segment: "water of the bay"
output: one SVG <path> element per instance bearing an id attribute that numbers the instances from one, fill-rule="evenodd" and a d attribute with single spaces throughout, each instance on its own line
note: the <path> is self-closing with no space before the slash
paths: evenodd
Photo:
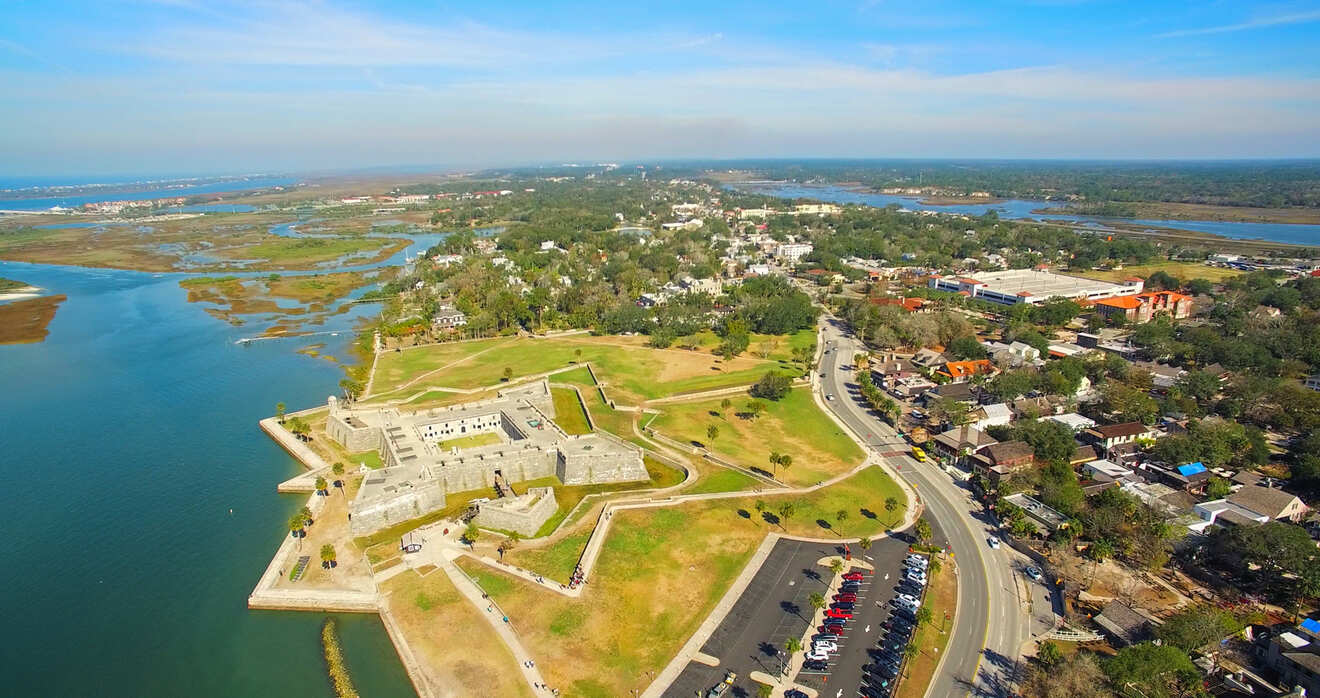
<path id="1" fill-rule="evenodd" d="M 905 196 L 866 192 L 839 186 L 802 185 L 788 182 L 737 184 L 730 186 L 745 192 L 787 198 L 804 198 L 843 204 L 855 203 L 878 207 L 894 205 L 913 210 L 927 209 L 943 213 L 979 216 L 991 210 L 1006 219 L 1033 219 L 1053 221 L 1076 221 L 1084 225 L 1105 225 L 1118 223 L 1193 231 L 1244 240 L 1254 239 L 1302 245 L 1320 245 L 1320 225 L 1273 223 L 1132 219 L 1063 214 L 1039 213 L 1035 211 L 1061 207 L 1063 203 L 1012 199 L 993 203 L 926 206 L 920 204 L 921 197 Z"/>
<path id="2" fill-rule="evenodd" d="M 300 466 L 261 432 L 256 423 L 282 401 L 294 409 L 322 403 L 344 375 L 336 364 L 294 353 L 299 346 L 327 341 L 325 352 L 344 357 L 353 322 L 376 308 L 362 304 L 346 315 L 332 317 L 325 328 L 341 335 L 235 344 L 260 329 L 229 326 L 187 301 L 178 276 L 0 262 L 0 277 L 22 280 L 66 296 L 43 343 L 0 347 L 0 505 L 7 535 L 0 551 L 0 613 L 10 637 L 0 648 L 0 670 L 8 696 L 332 696 L 318 642 L 323 613 L 249 612 L 245 600 L 286 530 L 283 523 L 304 498 L 276 495 L 275 484 L 301 471 Z M 341 632 L 353 678 L 364 696 L 409 696 L 413 692 L 378 618 L 370 615 L 340 615 Z"/>

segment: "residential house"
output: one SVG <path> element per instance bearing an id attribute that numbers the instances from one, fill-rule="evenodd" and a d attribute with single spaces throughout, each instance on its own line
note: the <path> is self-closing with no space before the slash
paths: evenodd
<path id="1" fill-rule="evenodd" d="M 937 375 L 943 376 L 954 382 L 966 382 L 976 375 L 993 375 L 999 372 L 993 362 L 987 359 L 958 361 L 949 361 L 940 369 L 936 371 Z"/>
<path id="2" fill-rule="evenodd" d="M 938 399 L 951 399 L 972 406 L 976 405 L 979 401 L 979 395 L 975 387 L 969 383 L 948 383 L 943 385 L 939 385 L 926 391 L 921 398 L 924 406 L 928 407 Z"/>
<path id="3" fill-rule="evenodd" d="M 1004 403 L 995 403 L 997 404 L 983 405 L 971 411 L 970 416 L 972 425 L 979 429 L 985 429 L 992 426 L 1001 426 L 1010 424 L 1014 416 L 1008 405 Z"/>
<path id="4" fill-rule="evenodd" d="M 1153 362 L 1134 362 L 1134 367 L 1144 370 L 1151 374 L 1154 387 L 1165 391 L 1173 386 L 1188 373 L 1181 368 Z"/>
<path id="5" fill-rule="evenodd" d="M 1034 451 L 1030 445 L 1022 441 L 1011 441 L 986 445 L 977 450 L 970 460 L 974 472 L 985 477 L 992 483 L 997 485 L 1002 479 L 1018 472 L 1028 469 L 1034 463 Z"/>
<path id="6" fill-rule="evenodd" d="M 983 447 L 998 442 L 987 434 L 969 425 L 963 425 L 952 428 L 934 436 L 930 442 L 935 451 L 941 455 L 951 458 L 957 461 Z"/>
<path id="7" fill-rule="evenodd" d="M 1269 520 L 1286 520 L 1297 523 L 1303 520 L 1308 508 L 1300 498 L 1280 489 L 1255 485 L 1242 487 L 1227 500 L 1236 505 L 1268 517 Z"/>
<path id="8" fill-rule="evenodd" d="M 1114 645 L 1121 647 L 1139 644 L 1151 638 L 1152 625 L 1160 623 L 1150 616 L 1125 603 L 1116 600 L 1110 602 L 1093 619 L 1105 632 Z"/>
<path id="9" fill-rule="evenodd" d="M 1084 473 L 1089 477 L 1097 479 L 1106 478 L 1116 481 L 1133 476 L 1134 471 L 1104 459 L 1099 459 L 1085 463 L 1082 467 Z"/>
<path id="10" fill-rule="evenodd" d="M 910 360 L 914 365 L 925 368 L 930 368 L 947 362 L 946 358 L 943 354 L 943 347 L 936 348 L 923 348 L 916 352 Z"/>
<path id="11" fill-rule="evenodd" d="M 1081 435 L 1108 450 L 1122 444 L 1132 443 L 1142 439 L 1153 438 L 1155 433 L 1152 428 L 1139 422 L 1128 422 L 1124 423 L 1099 426 L 1085 430 Z"/>
<path id="12" fill-rule="evenodd" d="M 1064 414 L 1044 416 L 1040 419 L 1057 422 L 1068 428 L 1075 433 L 1097 426 L 1095 421 L 1076 413 L 1066 413 Z"/>
<path id="13" fill-rule="evenodd" d="M 1279 675 L 1279 685 L 1304 689 L 1307 695 L 1320 695 L 1320 621 L 1308 617 L 1294 628 L 1270 636 L 1260 656 L 1263 663 Z"/>
<path id="14" fill-rule="evenodd" d="M 1203 494 L 1208 482 L 1212 475 L 1201 462 L 1194 462 L 1170 468 L 1155 464 L 1147 464 L 1142 467 L 1142 471 L 1153 476 L 1149 478 L 1190 494 Z"/>
<path id="15" fill-rule="evenodd" d="M 432 323 L 433 327 L 446 329 L 460 327 L 467 324 L 467 319 L 465 314 L 461 311 L 451 306 L 444 306 L 440 308 L 432 319 Z"/>

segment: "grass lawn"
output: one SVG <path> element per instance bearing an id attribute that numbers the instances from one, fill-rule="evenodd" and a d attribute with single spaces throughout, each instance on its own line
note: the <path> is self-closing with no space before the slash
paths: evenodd
<path id="1" fill-rule="evenodd" d="M 948 631 L 951 627 L 957 600 L 957 579 L 952 569 L 953 559 L 942 561 L 942 570 L 932 576 L 925 603 L 932 609 L 933 621 L 928 625 L 919 627 L 912 640 L 921 651 L 907 666 L 905 679 L 901 681 L 896 694 L 897 698 L 920 698 L 924 696 L 949 639 Z M 950 620 L 944 621 L 946 612 Z"/>
<path id="2" fill-rule="evenodd" d="M 354 465 L 360 464 L 365 465 L 369 468 L 376 469 L 383 467 L 383 463 L 379 452 L 373 450 L 349 455 L 350 463 Z"/>
<path id="3" fill-rule="evenodd" d="M 748 489 L 756 485 L 760 482 L 754 478 L 738 471 L 707 464 L 702 465 L 706 471 L 693 487 L 683 490 L 683 494 L 697 494 L 731 492 Z"/>
<path id="4" fill-rule="evenodd" d="M 409 640 L 409 645 L 418 656 L 420 666 L 435 686 L 451 687 L 467 695 L 533 696 L 514 664 L 516 659 L 481 615 L 482 611 L 463 598 L 443 571 L 435 570 L 424 577 L 410 570 L 386 581 L 382 587 L 390 611 Z M 461 629 L 461 642 L 455 642 L 457 629 Z"/>
<path id="5" fill-rule="evenodd" d="M 454 448 L 473 448 L 501 443 L 501 439 L 496 433 L 477 433 L 438 442 L 436 445 L 437 449 L 444 451 Z"/>
<path id="6" fill-rule="evenodd" d="M 430 346 L 383 354 L 378 363 L 374 392 L 383 393 L 416 378 L 429 370 L 444 369 L 417 382 L 418 387 L 450 387 L 467 389 L 497 384 L 502 378 L 506 367 L 513 369 L 515 376 L 534 375 L 570 366 L 574 362 L 592 362 L 600 379 L 607 382 L 610 397 L 627 404 L 673 395 L 753 383 L 768 370 L 775 368 L 795 376 L 802 374 L 800 368 L 744 355 L 726 363 L 707 352 L 678 350 L 655 350 L 643 345 L 644 338 L 608 336 L 598 337 L 574 336 L 554 339 L 508 338 Z"/>
<path id="7" fill-rule="evenodd" d="M 555 421 L 568 435 L 576 435 L 592 433 L 582 402 L 579 398 L 577 391 L 570 388 L 551 388 L 555 415 Z"/>
<path id="8" fill-rule="evenodd" d="M 660 670 L 708 614 L 770 530 L 782 530 L 755 515 L 753 498 L 692 502 L 672 508 L 618 511 L 583 599 L 565 598 L 462 557 L 457 563 L 475 577 L 508 614 L 550 683 L 562 689 L 563 696 L 610 697 L 626 695 L 650 682 L 647 672 Z M 763 497 L 770 509 L 791 500 L 798 511 L 784 523 L 785 531 L 819 536 L 821 529 L 810 517 L 841 508 L 851 513 L 835 526 L 844 536 L 871 535 L 884 529 L 883 501 L 887 491 L 897 492 L 897 486 L 877 468 L 869 468 L 851 479 L 805 497 Z M 543 550 L 516 548 L 507 555 L 511 563 L 561 580 L 570 571 L 587 539 L 585 529 Z M 883 513 L 871 519 L 862 510 Z"/>
<path id="9" fill-rule="evenodd" d="M 1191 279 L 1201 278 L 1218 283 L 1245 273 L 1239 270 L 1217 267 L 1211 267 L 1198 262 L 1165 261 L 1151 264 L 1127 266 L 1119 270 L 1081 270 L 1067 272 L 1079 276 L 1107 281 L 1117 282 L 1130 277 L 1146 278 L 1158 271 L 1163 271 L 1185 282 Z"/>
<path id="10" fill-rule="evenodd" d="M 794 461 L 788 469 L 780 468 L 779 476 L 784 482 L 802 485 L 815 483 L 845 471 L 861 462 L 864 455 L 858 446 L 826 415 L 818 409 L 808 388 L 796 387 L 781 401 L 764 401 L 767 410 L 755 420 L 734 415 L 744 409 L 750 398 L 743 396 L 729 397 L 733 404 L 727 411 L 721 407 L 722 399 L 666 404 L 661 415 L 650 424 L 653 429 L 678 440 L 703 444 L 719 455 L 745 466 L 772 472 L 769 456 L 773 450 L 791 455 Z M 707 431 L 713 424 L 719 431 L 714 439 L 708 438 Z"/>

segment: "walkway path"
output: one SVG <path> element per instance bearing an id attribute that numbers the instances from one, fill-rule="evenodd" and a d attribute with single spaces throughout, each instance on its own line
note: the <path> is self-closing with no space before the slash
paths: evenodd
<path id="1" fill-rule="evenodd" d="M 484 598 L 481 589 L 455 565 L 452 559 L 445 559 L 440 566 L 456 587 L 467 599 L 477 607 L 519 663 L 522 675 L 530 688 L 538 695 L 548 695 L 550 691 L 536 688 L 546 683 L 535 666 L 532 656 L 525 648 L 513 630 L 507 615 L 498 609 L 492 600 Z"/>

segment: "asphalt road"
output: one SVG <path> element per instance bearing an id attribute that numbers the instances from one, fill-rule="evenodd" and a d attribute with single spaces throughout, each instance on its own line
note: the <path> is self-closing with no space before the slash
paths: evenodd
<path id="1" fill-rule="evenodd" d="M 861 342 L 847 334 L 842 323 L 827 318 L 822 335 L 829 353 L 823 356 L 818 371 L 825 376 L 819 380 L 820 392 L 835 396 L 826 403 L 835 414 L 857 432 L 871 448 L 885 457 L 886 463 L 913 486 L 926 508 L 926 518 L 940 523 L 960 568 L 958 609 L 944 664 L 932 683 L 927 696 L 1007 696 L 1012 693 L 1022 645 L 1030 638 L 1030 614 L 1024 600 L 1020 600 L 1015 575 L 1023 564 L 1007 545 L 992 551 L 985 542 L 991 531 L 989 521 L 971 512 L 979 508 L 968 491 L 932 464 L 919 464 L 907 455 L 910 449 L 894 429 L 870 413 L 860 402 L 853 373 L 839 370 L 841 365 L 852 365 L 855 353 L 865 350 Z"/>
<path id="2" fill-rule="evenodd" d="M 806 542 L 781 539 L 728 614 L 700 650 L 720 660 L 718 668 L 692 661 L 663 695 L 685 698 L 704 693 L 724 678 L 726 671 L 733 670 L 738 676 L 728 695 L 744 698 L 757 696 L 757 683 L 748 678 L 752 670 L 778 676 L 785 643 L 789 637 L 803 637 L 814 611 L 808 599 L 812 593 L 824 593 L 832 574 L 816 562 L 825 557 L 840 554 L 842 547 L 824 543 Z"/>

